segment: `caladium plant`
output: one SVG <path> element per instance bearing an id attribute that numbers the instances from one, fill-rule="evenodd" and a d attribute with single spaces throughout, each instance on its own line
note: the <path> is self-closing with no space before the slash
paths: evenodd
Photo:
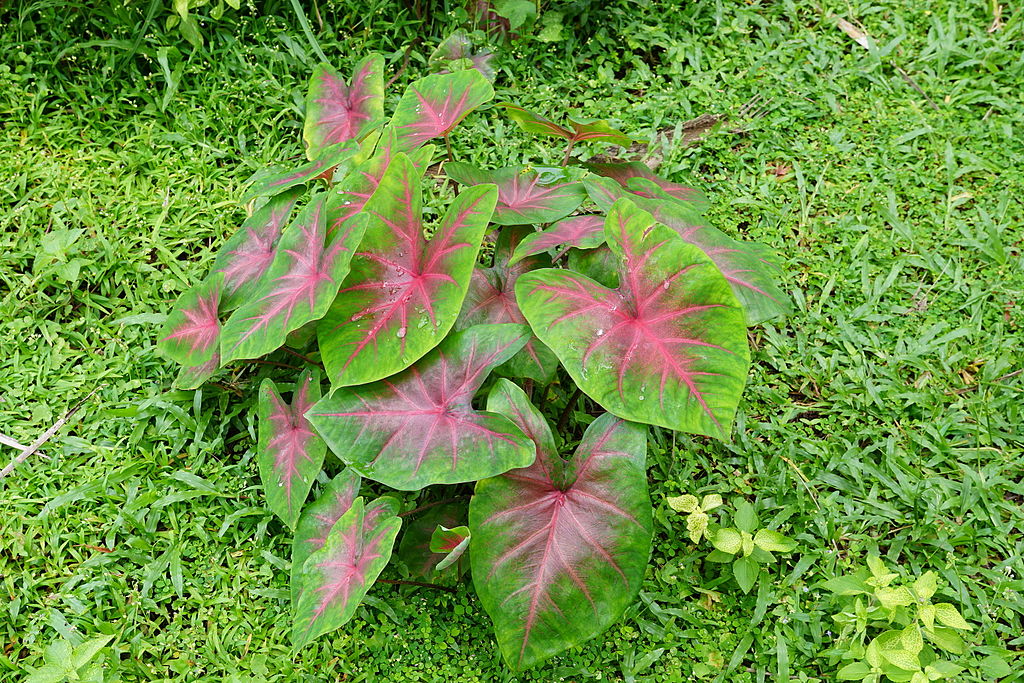
<path id="1" fill-rule="evenodd" d="M 312 73 L 302 134 L 309 163 L 257 173 L 240 199 L 250 214 L 224 242 L 207 277 L 178 298 L 157 338 L 156 350 L 183 366 L 174 385 L 190 390 L 223 371 L 234 394 L 258 385 L 256 454 L 268 507 L 293 533 L 290 584 L 293 646 L 298 649 L 351 620 L 376 581 L 455 590 L 467 568 L 509 667 L 523 670 L 594 636 L 619 619 L 635 598 L 651 552 L 652 517 L 645 472 L 648 425 L 729 440 L 748 369 L 747 327 L 784 314 L 791 305 L 775 279 L 778 260 L 765 248 L 716 230 L 703 215 L 708 198 L 690 182 L 660 178 L 640 163 L 572 165 L 572 150 L 580 143 L 626 146 L 634 140 L 605 122 L 569 116 L 563 125 L 506 102 L 499 109 L 527 132 L 563 139 L 562 167 L 518 163 L 498 170 L 452 160 L 450 140 L 459 123 L 493 98 L 494 90 L 462 39 L 446 43 L 431 62 L 443 72 L 411 82 L 388 118 L 383 83 L 387 60 L 374 54 L 354 63 L 349 81 L 325 64 Z M 436 164 L 437 138 L 444 140 L 449 159 Z M 295 383 L 290 396 L 280 395 L 285 381 Z M 398 541 L 396 569 L 387 569 Z M 558 416 L 557 437 L 547 420 Z"/>

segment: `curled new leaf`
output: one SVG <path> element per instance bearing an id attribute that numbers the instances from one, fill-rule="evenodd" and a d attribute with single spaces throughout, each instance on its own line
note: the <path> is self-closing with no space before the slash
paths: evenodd
<path id="1" fill-rule="evenodd" d="M 178 299 L 159 334 L 157 348 L 164 356 L 189 368 L 205 366 L 216 355 L 221 335 L 219 312 L 224 285 L 223 275 L 217 274 L 185 292 Z"/>
<path id="2" fill-rule="evenodd" d="M 507 418 L 473 409 L 472 399 L 491 369 L 509 359 L 525 344 L 529 336 L 528 327 L 520 325 L 479 325 L 452 335 L 419 362 L 395 377 L 371 384 L 340 388 L 319 402 L 306 414 L 333 452 L 362 475 L 397 489 L 414 490 L 433 484 L 450 484 L 475 480 L 529 464 L 535 455 L 531 444 Z"/>
<path id="3" fill-rule="evenodd" d="M 749 360 L 743 313 L 725 280 L 705 254 L 684 241 L 625 198 L 612 207 L 605 226 L 607 242 L 619 259 L 619 288 L 609 289 L 586 277 L 562 270 L 546 269 L 523 274 L 515 287 L 519 306 L 537 336 L 552 349 L 580 388 L 606 409 L 622 418 L 726 439 L 745 381 Z"/>
<path id="4" fill-rule="evenodd" d="M 358 497 L 331 529 L 323 546 L 307 558 L 298 576 L 299 587 L 292 638 L 296 650 L 323 634 L 338 628 L 350 619 L 370 587 L 375 581 L 390 559 L 395 539 L 401 526 L 401 519 L 391 512 L 397 502 L 377 514 L 372 513 L 371 506 L 364 507 L 363 499 Z"/>
<path id="5" fill-rule="evenodd" d="M 467 526 L 460 526 L 452 528 L 442 526 L 438 526 L 432 535 L 429 548 L 432 553 L 444 554 L 443 559 L 439 561 L 435 567 L 435 571 L 441 572 L 459 561 L 468 547 L 471 535 Z"/>
<path id="6" fill-rule="evenodd" d="M 390 123 L 398 135 L 398 151 L 407 152 L 418 148 L 433 138 L 446 136 L 473 110 L 492 99 L 494 94 L 493 87 L 481 73 L 473 68 L 452 73 L 427 76 L 411 84 L 401 98 Z"/>
<path id="7" fill-rule="evenodd" d="M 508 167 L 491 171 L 479 169 L 470 164 L 461 162 L 448 162 L 444 167 L 446 174 L 462 185 L 471 186 L 490 183 L 496 185 L 498 194 L 497 202 L 491 222 L 500 225 L 513 225 L 549 223 L 567 216 L 581 204 L 588 195 L 581 182 L 547 182 L 544 176 L 531 167 L 521 166 Z"/>
<path id="8" fill-rule="evenodd" d="M 527 668 L 600 633 L 618 619 L 637 594 L 649 556 L 652 536 L 651 509 L 644 466 L 646 451 L 646 429 L 605 414 L 589 425 L 573 457 L 564 462 L 557 454 L 550 428 L 519 387 L 503 380 L 496 384 L 489 397 L 488 408 L 506 415 L 534 440 L 539 455 L 532 466 L 479 482 L 470 507 L 471 548 L 470 555 L 474 584 L 483 605 L 493 621 L 500 648 L 506 661 L 517 670 Z"/>
<path id="9" fill-rule="evenodd" d="M 269 508 L 294 530 L 315 477 L 319 473 L 326 451 L 326 445 L 313 431 L 304 414 L 320 397 L 319 376 L 306 371 L 300 378 L 293 393 L 291 405 L 285 403 L 272 380 L 267 377 L 261 385 L 259 395 L 259 441 L 257 449 L 261 477 Z"/>
<path id="10" fill-rule="evenodd" d="M 383 120 L 383 73 L 384 59 L 378 55 L 372 55 L 363 59 L 355 66 L 350 84 L 346 85 L 341 75 L 327 64 L 321 64 L 316 68 L 311 78 L 306 101 L 306 115 L 303 133 L 307 148 L 307 155 L 310 160 L 316 160 L 324 149 L 334 144 L 360 139 Z"/>
<path id="11" fill-rule="evenodd" d="M 367 221 L 367 229 L 351 265 L 352 271 L 318 330 L 320 348 L 333 386 L 356 385 L 378 380 L 406 368 L 437 345 L 452 328 L 462 304 L 486 227 L 494 206 L 496 191 L 492 185 L 467 189 L 454 200 L 429 242 L 423 235 L 420 175 L 406 155 L 395 156 L 360 217 Z"/>
<path id="12" fill-rule="evenodd" d="M 551 265 L 550 260 L 543 256 L 526 258 L 511 266 L 509 259 L 522 237 L 530 231 L 527 226 L 510 226 L 501 231 L 495 246 L 493 267 L 487 268 L 476 268 L 473 272 L 468 292 L 455 329 L 466 329 L 475 325 L 508 323 L 525 324 L 525 319 L 519 309 L 515 299 L 515 283 L 520 275 L 531 270 Z M 496 370 L 497 374 L 515 377 L 527 377 L 539 382 L 550 382 L 556 370 L 558 362 L 553 352 L 532 335 L 522 350 Z"/>
<path id="13" fill-rule="evenodd" d="M 346 468 L 327 484 L 316 500 L 303 509 L 294 532 L 291 562 L 291 598 L 293 609 L 297 601 L 300 584 L 300 574 L 307 558 L 322 547 L 335 523 L 346 513 L 359 493 L 362 478 L 350 468 Z M 367 505 L 367 516 L 371 517 L 378 514 L 396 514 L 398 509 L 396 501 L 392 498 L 386 497 Z"/>
<path id="14" fill-rule="evenodd" d="M 404 528 L 398 551 L 399 558 L 404 562 L 412 575 L 422 577 L 437 578 L 440 573 L 435 571 L 438 564 L 446 558 L 446 553 L 430 551 L 433 532 L 440 526 L 451 528 L 465 526 L 469 507 L 461 501 L 433 507 L 414 517 L 412 521 L 407 523 Z M 456 574 L 463 573 L 466 556 L 462 556 L 456 564 Z M 448 576 L 453 572 L 445 572 Z"/>
<path id="15" fill-rule="evenodd" d="M 321 194 L 314 197 L 286 230 L 282 237 L 273 261 L 253 299 L 235 311 L 225 325 L 221 340 L 222 364 L 241 358 L 254 358 L 274 350 L 283 344 L 288 334 L 309 322 L 321 318 L 327 311 L 349 269 L 351 258 L 362 237 L 366 223 L 364 219 L 350 221 L 328 241 L 326 234 L 325 195 Z"/>

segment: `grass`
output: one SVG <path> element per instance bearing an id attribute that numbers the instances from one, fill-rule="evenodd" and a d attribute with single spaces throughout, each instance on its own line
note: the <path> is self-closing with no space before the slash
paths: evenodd
<path id="1" fill-rule="evenodd" d="M 1023 416 L 1024 264 L 1023 102 L 1022 13 L 1005 7 L 996 31 L 989 3 L 849 2 L 840 14 L 859 21 L 878 44 L 863 50 L 810 2 L 662 4 L 657 2 L 595 4 L 565 25 L 561 42 L 519 41 L 501 63 L 502 95 L 551 114 L 568 104 L 644 137 L 708 111 L 731 118 L 694 146 L 669 149 L 661 171 L 674 179 L 692 178 L 708 190 L 716 226 L 769 244 L 782 255 L 798 313 L 754 331 L 755 362 L 732 444 L 655 434 L 649 475 L 658 524 L 654 553 L 638 601 L 612 630 L 518 680 L 720 681 L 835 680 L 833 606 L 819 584 L 879 553 L 909 576 L 933 569 L 942 577 L 939 599 L 955 603 L 974 626 L 960 681 L 993 681 L 992 654 L 1024 672 Z M 65 28 L 57 9 L 41 5 L 0 9 L 5 64 L 0 65 L 0 158 L 6 177 L 0 196 L 0 432 L 28 443 L 95 386 L 103 387 L 78 420 L 0 484 L 0 680 L 19 680 L 54 639 L 116 635 L 102 657 L 121 680 L 344 681 L 513 681 L 499 661 L 486 618 L 468 584 L 454 594 L 378 585 L 355 620 L 294 657 L 289 652 L 287 621 L 288 533 L 261 505 L 249 406 L 228 389 L 250 390 L 259 368 L 238 368 L 225 385 L 193 393 L 168 391 L 174 368 L 154 354 L 155 326 L 175 296 L 203 274 L 210 252 L 244 215 L 233 201 L 243 180 L 259 167 L 300 154 L 301 97 L 313 60 L 300 27 L 271 13 L 210 26 L 206 51 L 191 53 L 175 34 L 150 36 L 127 63 L 119 46 L 86 46 Z M 712 492 L 755 501 L 771 523 L 800 545 L 746 596 L 690 542 L 664 497 Z M 417 24 L 399 5 L 381 4 L 378 13 L 335 2 L 320 44 L 343 67 L 376 48 L 397 68 Z M 515 159 L 557 160 L 561 151 L 519 134 L 494 111 L 473 118 L 453 140 L 456 156 L 490 166 Z M 407 79 L 421 67 L 430 46 L 413 48 Z M 543 16 L 557 30 L 557 7 Z"/>

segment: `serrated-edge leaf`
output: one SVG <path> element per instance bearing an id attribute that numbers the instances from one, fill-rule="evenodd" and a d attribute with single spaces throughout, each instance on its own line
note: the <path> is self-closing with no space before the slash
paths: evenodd
<path id="1" fill-rule="evenodd" d="M 542 269 L 522 275 L 516 285 L 516 299 L 536 335 L 553 350 L 581 390 L 606 409 L 625 419 L 726 439 L 746 380 L 749 358 L 746 330 L 741 309 L 729 287 L 712 262 L 698 249 L 681 241 L 669 228 L 655 224 L 651 215 L 640 210 L 626 198 L 615 204 L 606 221 L 606 238 L 620 260 L 620 288 L 609 289 L 586 277 L 556 269 Z"/>
<path id="2" fill-rule="evenodd" d="M 450 336 L 420 361 L 395 377 L 365 385 L 339 388 L 315 405 L 306 415 L 334 453 L 362 475 L 399 490 L 416 490 L 432 484 L 451 484 L 481 479 L 530 464 L 536 456 L 532 444 L 508 419 L 490 412 L 474 410 L 471 400 L 491 370 L 513 356 L 528 341 L 529 329 L 523 325 L 478 325 Z"/>
<path id="3" fill-rule="evenodd" d="M 314 432 L 311 424 L 305 419 L 304 414 L 320 397 L 319 373 L 305 371 L 296 384 L 290 405 L 283 400 L 273 380 L 266 378 L 259 388 L 259 437 L 257 449 L 259 469 L 269 508 L 283 520 L 289 528 L 295 529 L 303 507 L 316 476 L 320 471 L 326 452 L 326 445 Z"/>
<path id="4" fill-rule="evenodd" d="M 362 498 L 357 498 L 349 509 L 332 528 L 323 546 L 308 557 L 298 577 L 300 586 L 293 630 L 293 644 L 296 651 L 321 635 L 340 627 L 353 616 L 357 607 L 390 558 L 395 540 L 401 526 L 401 519 L 393 515 L 378 515 L 371 518 L 364 506 Z"/>
<path id="5" fill-rule="evenodd" d="M 759 571 L 759 565 L 751 558 L 747 556 L 743 556 L 735 559 L 732 565 L 733 575 L 742 591 L 745 593 L 749 592 L 756 582 Z"/>
<path id="6" fill-rule="evenodd" d="M 652 530 L 644 464 L 646 445 L 645 429 L 604 414 L 589 426 L 573 458 L 565 463 L 549 450 L 553 445 L 550 429 L 522 391 L 505 381 L 489 399 L 487 407 L 503 411 L 527 433 L 534 434 L 539 456 L 532 466 L 479 482 L 470 506 L 471 560 L 474 583 L 483 605 L 493 621 L 501 652 L 510 666 L 519 670 L 535 665 L 562 650 L 599 634 L 619 617 L 637 593 L 649 555 Z"/>
<path id="7" fill-rule="evenodd" d="M 349 270 L 351 259 L 362 238 L 366 225 L 366 219 L 351 220 L 328 241 L 326 233 L 325 194 L 318 194 L 295 218 L 282 237 L 274 259 L 253 299 L 236 310 L 225 324 L 221 337 L 222 365 L 239 358 L 255 358 L 281 347 L 289 333 L 324 316 Z"/>
<path id="8" fill-rule="evenodd" d="M 759 529 L 754 536 L 753 540 L 756 545 L 766 551 L 783 552 L 791 552 L 796 546 L 796 542 L 788 537 L 778 532 L 767 529 Z"/>
<path id="9" fill-rule="evenodd" d="M 496 191 L 492 185 L 469 188 L 455 198 L 429 242 L 423 235 L 420 178 L 410 159 L 402 153 L 395 156 L 362 214 L 367 222 L 365 235 L 351 263 L 351 272 L 318 329 L 319 346 L 333 387 L 363 384 L 385 378 L 408 367 L 435 347 L 451 331 L 466 294 L 483 236 L 495 202 Z"/>
<path id="10" fill-rule="evenodd" d="M 972 630 L 972 626 L 965 620 L 957 609 L 952 605 L 948 603 L 935 603 L 935 618 L 943 625 L 962 630 Z"/>
<path id="11" fill-rule="evenodd" d="M 740 551 L 742 547 L 742 539 L 739 531 L 731 528 L 719 528 L 710 538 L 713 546 L 717 549 L 730 555 L 734 555 Z"/>

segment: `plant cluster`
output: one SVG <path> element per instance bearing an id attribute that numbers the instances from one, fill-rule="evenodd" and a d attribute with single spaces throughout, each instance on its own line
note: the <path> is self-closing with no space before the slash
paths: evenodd
<path id="1" fill-rule="evenodd" d="M 468 506 L 446 499 L 407 526 L 398 551 L 409 571 L 429 576 L 468 569 L 507 663 L 519 670 L 600 633 L 618 619 L 637 594 L 652 548 L 652 511 L 645 468 L 648 426 L 727 439 L 751 362 L 746 327 L 785 313 L 789 304 L 773 279 L 776 267 L 767 248 L 728 237 L 701 217 L 708 200 L 696 189 L 660 178 L 640 163 L 573 164 L 573 150 L 586 143 L 627 144 L 632 140 L 603 121 L 571 117 L 561 124 L 510 103 L 498 104 L 526 132 L 563 140 L 563 165 L 487 169 L 451 160 L 449 137 L 461 120 L 493 99 L 494 89 L 479 69 L 451 69 L 413 81 L 386 117 L 382 57 L 370 56 L 358 63 L 349 82 L 330 66 L 318 66 L 310 81 L 303 133 L 308 163 L 259 172 L 241 199 L 252 211 L 239 230 L 222 245 L 205 280 L 179 297 L 158 338 L 161 353 L 183 365 L 176 385 L 195 389 L 227 365 L 284 349 L 308 362 L 286 400 L 270 377 L 260 384 L 258 462 L 268 506 L 294 531 L 291 577 L 294 647 L 299 648 L 347 622 L 391 558 L 406 516 L 398 496 L 363 496 L 365 479 L 401 492 L 476 482 Z M 742 553 L 733 565 L 746 567 L 775 546 L 740 509 L 734 529 L 715 530 L 717 552 Z M 423 222 L 457 183 L 461 189 L 436 221 Z M 448 161 L 435 166 L 437 138 L 448 146 Z M 555 431 L 541 409 L 563 408 Z M 572 412 L 582 394 L 594 410 Z M 306 502 L 316 481 L 326 482 L 313 502 Z M 329 451 L 345 467 L 340 470 L 325 458 Z"/>

